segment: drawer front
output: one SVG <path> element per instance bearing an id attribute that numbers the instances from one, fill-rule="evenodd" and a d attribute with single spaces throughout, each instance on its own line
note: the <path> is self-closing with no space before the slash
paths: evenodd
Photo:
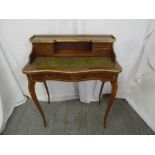
<path id="1" fill-rule="evenodd" d="M 40 81 L 51 80 L 66 81 L 71 82 L 78 81 L 93 80 L 103 80 L 108 81 L 113 79 L 115 75 L 116 74 L 110 73 L 91 73 L 87 74 L 77 74 L 79 75 L 75 74 L 46 74 L 32 75 L 31 78 L 33 81 Z"/>
<path id="2" fill-rule="evenodd" d="M 112 51 L 112 44 L 110 43 L 94 43 L 93 46 L 93 53 L 97 54 L 95 55 L 109 56 L 110 56 L 110 54 Z"/>
<path id="3" fill-rule="evenodd" d="M 34 50 L 36 54 L 36 55 L 43 56 L 49 54 L 47 55 L 52 55 L 54 50 L 54 47 L 52 43 L 36 43 L 32 44 L 34 45 Z"/>

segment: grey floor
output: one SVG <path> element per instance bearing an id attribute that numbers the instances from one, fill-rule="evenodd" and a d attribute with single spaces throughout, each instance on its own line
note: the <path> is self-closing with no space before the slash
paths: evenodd
<path id="1" fill-rule="evenodd" d="M 16 108 L 13 113 L 9 120 L 3 133 L 5 135 L 35 135 L 42 135 L 46 134 L 53 135 L 57 135 L 61 134 L 62 135 L 66 134 L 69 135 L 73 134 L 78 135 L 128 135 L 126 134 L 141 135 L 154 134 L 154 133 L 129 105 L 124 99 L 115 99 L 112 109 L 110 113 L 108 121 L 108 125 L 106 129 L 103 128 L 103 115 L 108 101 L 109 95 L 103 95 L 102 105 L 100 105 L 96 102 L 90 104 L 82 103 L 78 100 L 74 100 L 59 102 L 54 102 L 49 104 L 41 102 L 43 108 L 46 115 L 48 124 L 47 128 L 44 128 L 40 120 L 40 116 L 33 103 L 31 99 L 28 99 L 26 103 Z"/>

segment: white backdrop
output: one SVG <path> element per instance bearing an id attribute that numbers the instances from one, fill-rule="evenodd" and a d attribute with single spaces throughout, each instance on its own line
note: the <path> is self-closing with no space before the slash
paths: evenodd
<path id="1" fill-rule="evenodd" d="M 8 79 L 3 80 L 3 87 L 0 86 L 0 97 L 5 91 L 4 86 L 7 87 L 11 83 L 16 83 L 16 87 L 15 85 L 10 88 L 6 88 L 12 93 L 14 88 L 14 94 L 8 98 L 14 103 L 10 105 L 10 103 L 1 97 L 0 108 L 0 112 L 2 111 L 0 117 L 0 121 L 1 128 L 3 128 L 1 124 L 7 120 L 14 106 L 20 103 L 24 103 L 23 100 L 25 99 L 23 95 L 29 96 L 27 85 L 27 81 L 26 77 L 22 73 L 22 69 L 26 62 L 31 51 L 31 44 L 29 41 L 30 37 L 35 34 L 113 34 L 116 38 L 116 42 L 114 47 L 116 52 L 117 58 L 123 68 L 123 72 L 119 75 L 119 87 L 117 97 L 125 98 L 129 99 L 133 99 L 132 95 L 129 92 L 137 72 L 140 61 L 143 54 L 144 43 L 145 43 L 146 32 L 150 23 L 150 20 L 0 20 L 0 42 L 1 52 L 4 57 L 0 57 L 6 64 L 2 64 L 0 70 L 2 74 L 2 70 Z M 89 102 L 98 100 L 98 94 L 100 85 L 100 81 L 92 81 L 76 83 L 67 83 L 63 82 L 49 81 L 48 84 L 50 93 L 52 97 L 52 101 L 57 101 L 78 98 L 84 102 Z M 37 95 L 40 100 L 46 100 L 47 98 L 44 88 L 41 84 L 37 84 Z M 149 124 L 147 120 L 154 120 L 151 118 L 155 115 L 149 115 L 148 111 L 145 111 L 145 105 L 144 108 L 143 113 L 146 113 L 143 118 L 155 131 L 155 126 Z M 103 93 L 110 93 L 110 85 L 107 83 L 105 86 Z M 8 102 L 8 109 L 3 108 L 6 106 L 6 102 Z M 141 115 L 142 112 L 138 110 L 135 110 Z M 155 112 L 155 108 L 151 110 L 153 114 Z M 6 70 L 10 70 L 8 74 Z"/>
<path id="2" fill-rule="evenodd" d="M 139 57 L 139 61 L 138 65 L 134 66 L 137 68 L 136 71 L 135 77 L 132 78 L 132 81 L 130 81 L 130 85 L 128 91 L 127 89 L 126 98 L 130 104 L 155 132 L 155 20 L 153 20 L 149 22 L 148 27 L 145 34 L 144 42 L 143 47 L 140 53 L 141 53 L 141 56 Z"/>

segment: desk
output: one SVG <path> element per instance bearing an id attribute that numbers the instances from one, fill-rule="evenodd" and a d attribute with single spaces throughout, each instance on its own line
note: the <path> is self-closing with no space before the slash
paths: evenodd
<path id="1" fill-rule="evenodd" d="M 117 82 L 118 74 L 123 70 L 116 60 L 115 54 L 113 50 L 113 43 L 116 39 L 110 35 L 37 35 L 30 38 L 30 40 L 32 43 L 32 51 L 30 55 L 29 61 L 23 69 L 23 73 L 27 75 L 28 81 L 28 86 L 30 94 L 34 102 L 42 117 L 45 128 L 47 124 L 45 115 L 41 107 L 36 95 L 35 90 L 35 86 L 36 82 L 43 82 L 47 92 L 48 98 L 48 103 L 50 103 L 50 97 L 47 85 L 45 80 L 53 80 L 71 82 L 76 82 L 88 80 L 98 80 L 102 81 L 99 96 L 99 104 L 101 104 L 101 100 L 103 87 L 105 82 L 109 81 L 111 83 L 112 89 L 109 102 L 104 116 L 104 128 L 107 124 L 107 118 L 113 102 L 116 95 L 118 86 Z"/>

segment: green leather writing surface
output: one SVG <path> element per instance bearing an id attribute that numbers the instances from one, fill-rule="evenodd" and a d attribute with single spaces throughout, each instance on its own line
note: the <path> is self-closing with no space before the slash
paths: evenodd
<path id="1" fill-rule="evenodd" d="M 53 68 L 86 68 L 107 67 L 113 67 L 113 63 L 111 59 L 112 58 L 104 57 L 36 57 L 36 58 L 32 64 L 35 68 Z"/>
<path id="2" fill-rule="evenodd" d="M 118 73 L 122 71 L 121 67 L 120 66 L 117 62 L 114 63 L 111 59 L 110 57 L 36 57 L 33 61 L 32 63 L 28 63 L 23 70 L 23 72 L 28 74 L 35 73 L 57 72 L 62 73 L 75 73 L 86 72 L 103 71 L 114 72 Z"/>

